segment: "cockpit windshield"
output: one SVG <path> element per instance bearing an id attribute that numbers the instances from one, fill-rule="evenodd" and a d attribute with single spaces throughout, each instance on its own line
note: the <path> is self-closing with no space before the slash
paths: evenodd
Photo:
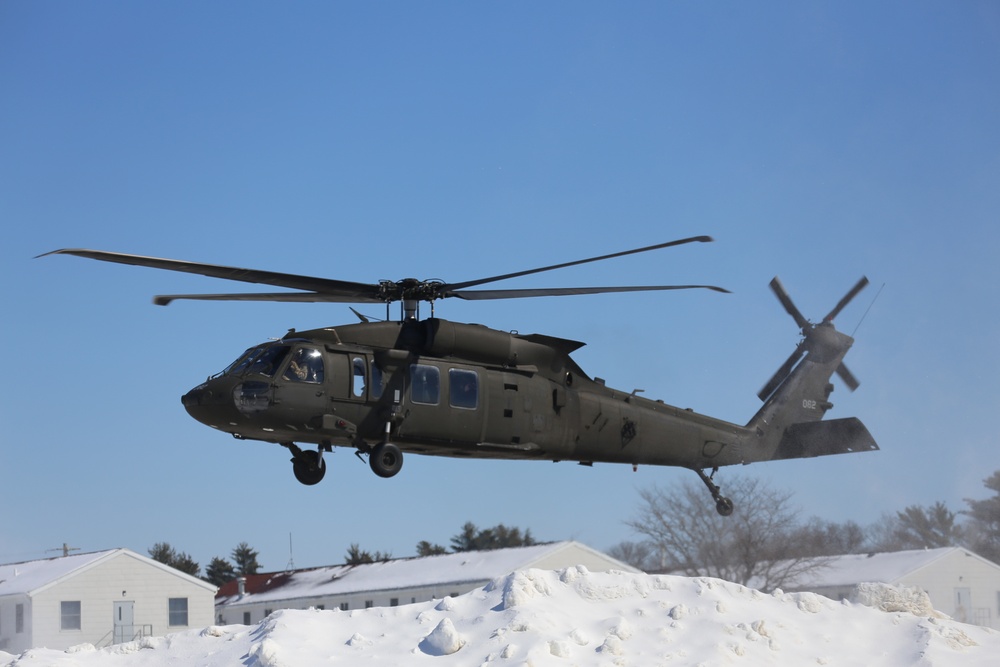
<path id="1" fill-rule="evenodd" d="M 268 376 L 272 376 L 281 364 L 290 349 L 287 345 L 266 344 L 246 350 L 239 358 L 222 372 L 226 375 L 242 375 L 246 373 L 254 373 Z"/>
<path id="2" fill-rule="evenodd" d="M 243 371 L 250 362 L 255 354 L 260 351 L 260 347 L 254 347 L 246 350 L 233 362 L 222 371 L 219 375 L 238 374 Z"/>

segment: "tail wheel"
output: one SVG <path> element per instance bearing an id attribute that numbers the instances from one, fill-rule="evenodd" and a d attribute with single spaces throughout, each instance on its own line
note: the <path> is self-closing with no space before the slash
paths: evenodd
<path id="1" fill-rule="evenodd" d="M 399 472 L 402 466 L 403 456 L 399 447 L 391 443 L 382 443 L 374 447 L 369 457 L 369 463 L 373 472 L 380 477 L 387 478 L 394 476 Z"/>
<path id="2" fill-rule="evenodd" d="M 326 469 L 326 464 L 317 451 L 306 450 L 300 453 L 292 459 L 293 465 L 293 473 L 296 479 L 302 484 L 311 486 L 319 483 L 325 475 Z"/>

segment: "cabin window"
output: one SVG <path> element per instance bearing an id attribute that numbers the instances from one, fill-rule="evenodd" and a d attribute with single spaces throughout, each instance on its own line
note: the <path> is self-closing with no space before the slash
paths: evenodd
<path id="1" fill-rule="evenodd" d="M 322 384 L 324 380 L 324 366 L 322 353 L 316 349 L 303 347 L 295 351 L 282 377 L 286 380 L 294 382 L 301 382 Z"/>
<path id="2" fill-rule="evenodd" d="M 459 408 L 474 409 L 478 407 L 478 374 L 474 371 L 458 369 L 449 369 L 449 378 L 450 406 Z"/>
<path id="3" fill-rule="evenodd" d="M 365 360 L 360 357 L 354 357 L 352 363 L 352 373 L 353 377 L 352 390 L 354 397 L 363 397 L 366 385 L 365 378 Z"/>
<path id="4" fill-rule="evenodd" d="M 81 601 L 63 601 L 60 603 L 61 615 L 61 630 L 81 630 Z"/>
<path id="5" fill-rule="evenodd" d="M 431 366 L 415 364 L 410 366 L 411 376 L 411 399 L 413 403 L 437 405 L 439 401 L 440 391 L 440 374 L 438 368 Z"/>
<path id="6" fill-rule="evenodd" d="M 247 373 L 254 373 L 269 376 L 273 376 L 289 351 L 289 346 L 275 345 L 266 348 L 254 358 L 248 369 Z"/>
<path id="7" fill-rule="evenodd" d="M 251 612 L 248 611 L 243 613 L 243 624 L 246 625 L 250 625 L 251 623 Z"/>
<path id="8" fill-rule="evenodd" d="M 24 632 L 24 605 L 19 603 L 15 607 L 15 633 L 19 634 Z"/>
<path id="9" fill-rule="evenodd" d="M 344 602 L 340 603 L 339 607 L 341 611 L 348 611 L 349 609 L 349 603 L 347 602 Z"/>
<path id="10" fill-rule="evenodd" d="M 188 626 L 188 598 L 168 598 L 168 612 L 169 618 L 168 622 L 170 626 Z"/>
<path id="11" fill-rule="evenodd" d="M 390 598 L 390 607 L 394 607 L 399 606 L 399 599 L 397 598 Z"/>

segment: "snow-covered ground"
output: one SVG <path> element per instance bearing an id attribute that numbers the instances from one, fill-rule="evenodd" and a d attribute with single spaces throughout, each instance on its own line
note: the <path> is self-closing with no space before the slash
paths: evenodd
<path id="1" fill-rule="evenodd" d="M 398 607 L 350 611 L 278 611 L 257 625 L 214 627 L 100 649 L 85 644 L 66 651 L 35 649 L 18 656 L 0 653 L 0 666 L 153 667 L 180 665 L 204 667 L 304 667 L 333 664 L 410 665 L 674 665 L 853 665 L 906 667 L 935 665 L 996 666 L 1000 652 L 1000 632 L 956 622 L 916 606 L 921 615 L 902 611 L 880 611 L 869 606 L 837 602 L 809 593 L 770 595 L 716 579 L 591 572 L 579 567 L 560 571 L 528 570 L 511 574 L 482 589 L 455 598 Z M 868 590 L 867 602 L 877 604 L 881 596 Z"/>

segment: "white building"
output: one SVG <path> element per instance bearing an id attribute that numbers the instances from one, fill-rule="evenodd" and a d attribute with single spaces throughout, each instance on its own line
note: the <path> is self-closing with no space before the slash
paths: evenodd
<path id="1" fill-rule="evenodd" d="M 35 647 L 62 649 L 85 643 L 101 646 L 151 635 L 162 635 L 191 628 L 202 628 L 212 624 L 215 586 L 126 549 L 105 551 L 4 565 L 0 565 L 0 650 L 16 654 Z"/>
<path id="2" fill-rule="evenodd" d="M 835 599 L 847 599 L 859 583 L 875 582 L 919 588 L 927 593 L 934 608 L 960 621 L 1000 629 L 1000 565 L 985 559 L 964 548 L 944 548 L 831 557 L 824 567 L 800 577 L 793 583 L 784 585 L 785 591 L 810 591 Z"/>
<path id="3" fill-rule="evenodd" d="M 258 622 L 275 610 L 316 608 L 344 610 L 415 603 L 462 594 L 484 586 L 495 579 L 515 571 L 533 568 L 554 570 L 581 565 L 592 571 L 618 570 L 636 573 L 636 569 L 577 542 L 567 541 L 534 546 L 400 559 L 354 566 L 340 565 L 249 576 L 238 582 L 230 582 L 221 588 L 216 600 L 217 624 L 249 624 Z"/>

